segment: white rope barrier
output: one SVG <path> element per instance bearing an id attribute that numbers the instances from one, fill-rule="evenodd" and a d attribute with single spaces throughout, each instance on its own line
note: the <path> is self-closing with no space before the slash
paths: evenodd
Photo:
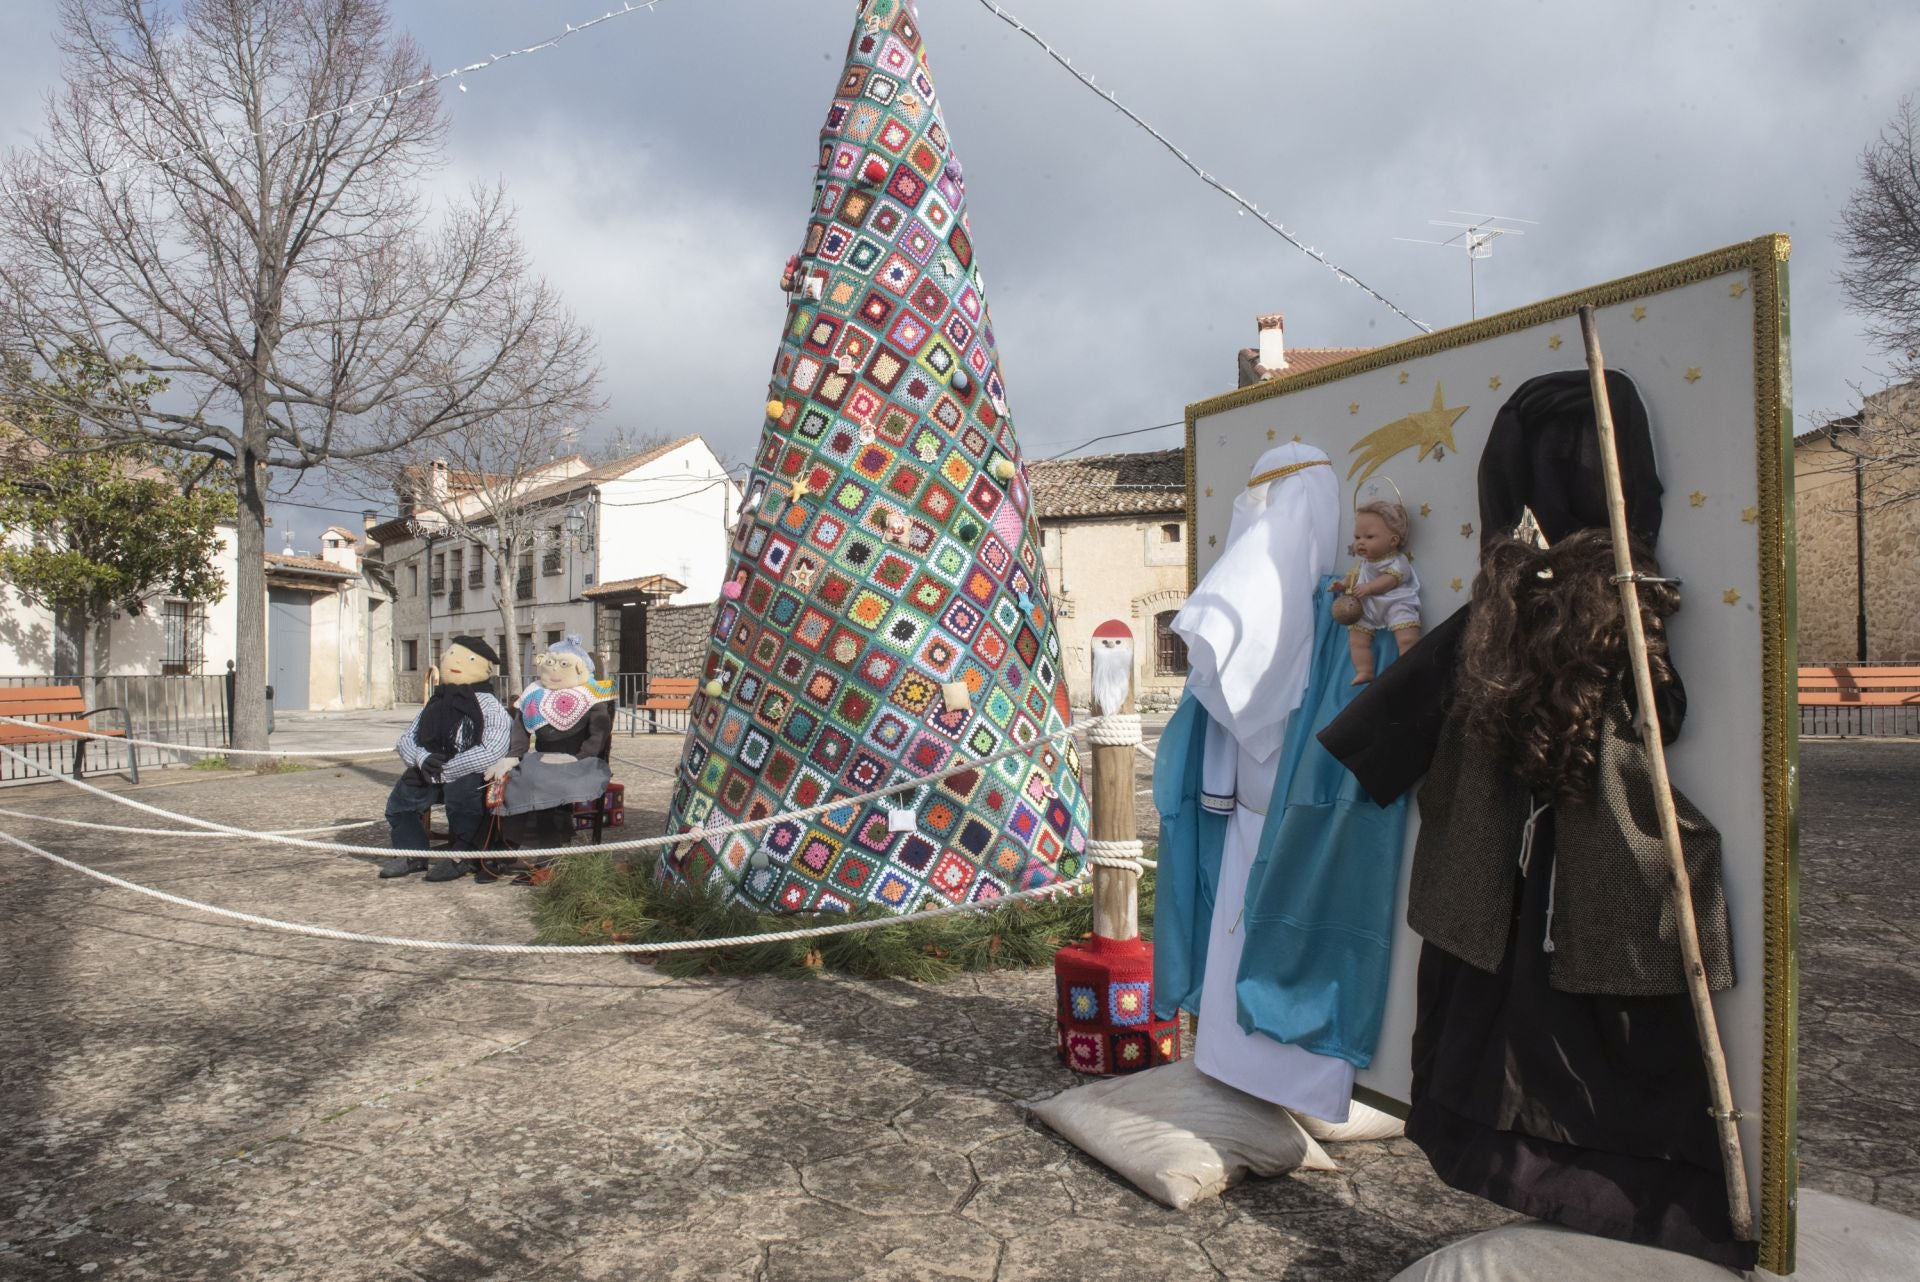
<path id="1" fill-rule="evenodd" d="M 11 716 L 0 716 L 0 723 L 8 723 L 71 738 L 151 748 L 165 751 L 214 757 L 236 756 L 322 758 L 340 760 L 390 755 L 393 748 L 331 751 L 319 750 L 255 750 L 170 743 L 68 728 Z"/>
<path id="2" fill-rule="evenodd" d="M 0 808 L 0 816 L 76 828 L 125 834 L 206 838 L 233 838 L 263 835 L 280 836 L 297 836 L 369 827 L 384 821 L 379 819 L 363 820 L 330 825 L 286 830 L 273 830 L 264 834 L 211 832 L 192 829 L 138 827 L 100 823 Z"/>
<path id="3" fill-rule="evenodd" d="M 1030 755 L 1048 743 L 1093 729 L 1104 719 L 1097 718 L 1006 749 L 984 758 L 966 759 L 939 772 L 892 783 L 869 792 L 823 802 L 801 810 L 775 814 L 761 819 L 713 825 L 678 833 L 582 847 L 560 847 L 543 853 L 542 858 L 575 854 L 604 854 L 663 848 L 695 840 L 710 840 L 739 832 L 759 831 L 786 822 L 806 819 L 849 806 L 859 806 L 968 771 L 982 769 L 1015 756 Z M 399 853 L 426 859 L 468 859 L 485 852 L 463 851 L 397 851 L 392 847 L 314 841 L 300 837 L 269 834 L 176 813 L 111 792 L 80 779 L 54 773 L 11 748 L 0 746 L 1 754 L 68 785 L 129 808 L 187 824 L 209 832 L 246 836 L 276 844 L 340 853 L 389 857 Z"/>
<path id="4" fill-rule="evenodd" d="M 1144 852 L 1144 845 L 1139 839 L 1114 840 L 1090 839 L 1087 848 L 1087 858 L 1090 865 L 1110 868 L 1140 874 L 1146 866 L 1141 857 Z"/>
<path id="5" fill-rule="evenodd" d="M 210 904 L 135 883 L 52 853 L 1 830 L 0 840 L 42 859 L 104 883 L 180 907 L 266 929 L 329 940 L 435 951 L 522 955 L 560 955 L 674 953 L 825 937 L 888 927 L 908 922 L 986 911 L 1017 901 L 1077 894 L 1086 885 L 1084 875 L 1073 880 L 1009 894 L 989 901 L 922 910 L 910 914 L 742 936 L 658 942 L 563 945 L 491 944 L 376 935 L 285 921 Z"/>
<path id="6" fill-rule="evenodd" d="M 1113 713 L 1100 718 L 1099 723 L 1090 727 L 1089 742 L 1096 746 L 1138 746 L 1142 738 L 1142 719 L 1139 713 Z"/>

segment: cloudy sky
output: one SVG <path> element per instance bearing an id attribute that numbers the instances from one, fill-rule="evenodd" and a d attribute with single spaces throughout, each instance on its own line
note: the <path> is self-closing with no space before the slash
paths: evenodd
<path id="1" fill-rule="evenodd" d="M 1206 166 L 1320 250 L 1435 327 L 1468 319 L 1467 267 L 1461 254 L 1393 238 L 1440 236 L 1427 222 L 1461 209 L 1536 220 L 1479 267 L 1482 315 L 1772 231 L 1790 233 L 1795 406 L 1802 417 L 1847 407 L 1851 383 L 1879 387 L 1878 361 L 1836 286 L 1835 221 L 1855 181 L 1858 153 L 1920 81 L 1920 7 L 1901 0 L 1557 3 L 1499 0 L 1457 5 L 1281 0 L 1004 0 L 1006 6 Z M 778 271 L 804 231 L 819 129 L 853 20 L 851 0 L 659 0 L 658 7 L 476 75 L 444 98 L 452 121 L 445 187 L 505 180 L 535 260 L 598 333 L 610 407 L 594 431 L 699 432 L 735 458 L 752 452 L 782 311 Z M 1411 327 L 1237 211 L 976 0 L 920 0 L 929 57 L 960 158 L 1016 421 L 1029 457 L 1054 455 L 1091 437 L 1179 419 L 1186 403 L 1232 386 L 1235 349 L 1253 344 L 1255 313 L 1282 310 L 1294 345 L 1368 345 L 1411 336 Z M 394 0 L 395 13 L 442 69 L 540 39 L 606 10 L 606 0 Z M 46 0 L 0 0 L 8 38 L 0 48 L 0 144 L 23 144 L 39 130 L 40 97 L 58 81 Z M 276 515 L 307 547 L 331 515 L 289 506 Z M 1094 448 L 1159 448 L 1179 442 L 1171 428 Z M 293 499 L 332 501 L 311 481 Z"/>

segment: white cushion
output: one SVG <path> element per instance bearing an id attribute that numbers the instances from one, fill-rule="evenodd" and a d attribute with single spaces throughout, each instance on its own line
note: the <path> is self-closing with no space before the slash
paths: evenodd
<path id="1" fill-rule="evenodd" d="M 1736 1276 L 1724 1268 L 1687 1256 L 1648 1247 L 1585 1235 L 1556 1226 L 1528 1221 L 1483 1233 L 1438 1250 L 1398 1274 L 1392 1282 L 1588 1282 L 1725 1282 Z M 1907 1282 L 1920 1274 L 1920 1222 L 1879 1208 L 1813 1190 L 1800 1192 L 1795 1282 Z M 1751 1276 L 1774 1280 L 1778 1275 L 1762 1270 Z"/>
<path id="2" fill-rule="evenodd" d="M 1337 1166 L 1285 1109 L 1206 1077 L 1188 1059 L 1173 1064 L 1070 1089 L 1034 1107 L 1035 1114 L 1056 1132 L 1158 1201 L 1177 1210 L 1220 1193 L 1247 1175 L 1273 1176 L 1301 1168 L 1333 1171 Z"/>

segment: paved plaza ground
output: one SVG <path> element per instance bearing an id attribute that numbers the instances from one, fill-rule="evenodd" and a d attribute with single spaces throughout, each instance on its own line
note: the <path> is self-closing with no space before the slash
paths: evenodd
<path id="1" fill-rule="evenodd" d="M 470 1279 L 1379 1279 L 1449 1239 L 1510 1219 L 1499 1209 L 1446 1190 L 1405 1142 L 1334 1146 L 1343 1171 L 1255 1182 L 1181 1215 L 1149 1202 L 1028 1119 L 1024 1106 L 1074 1083 L 1052 1056 L 1051 982 L 1047 972 L 973 976 L 939 986 L 782 978 L 664 981 L 651 967 L 607 957 L 501 958 L 382 950 L 258 931 L 140 898 L 10 851 L 0 861 L 0 1278 L 465 1280 Z M 1920 1216 L 1920 838 L 1920 743 L 1808 743 L 1802 746 L 1803 1182 Z M 368 931 L 463 940 L 527 941 L 530 927 L 523 887 L 379 882 L 364 862 L 250 842 L 131 838 L 3 818 L 0 828 L 134 881 L 262 914 Z M 377 818 L 394 767 L 383 762 L 275 775 L 157 772 L 125 794 L 168 809 L 265 828 Z M 619 740 L 615 775 L 628 781 L 630 823 L 651 832 L 664 805 L 664 782 L 639 767 L 670 762 L 677 736 Z M 41 814 L 151 824 L 50 784 L 9 790 L 0 804 Z M 352 731 L 376 745 L 390 742 L 400 720 Z"/>

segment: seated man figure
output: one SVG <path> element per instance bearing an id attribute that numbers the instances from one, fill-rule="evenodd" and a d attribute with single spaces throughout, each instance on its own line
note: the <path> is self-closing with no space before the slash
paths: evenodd
<path id="1" fill-rule="evenodd" d="M 423 815 L 436 800 L 444 805 L 454 848 L 478 850 L 488 819 L 484 798 L 485 771 L 506 753 L 513 719 L 487 687 L 498 668 L 498 654 L 479 637 L 455 636 L 439 663 L 441 681 L 394 748 L 408 768 L 391 790 L 386 809 L 392 844 L 397 850 L 426 850 L 428 845 Z M 462 859 L 429 860 L 415 856 L 397 855 L 382 862 L 378 876 L 391 879 L 425 871 L 427 881 L 451 881 L 471 870 L 470 861 Z"/>

